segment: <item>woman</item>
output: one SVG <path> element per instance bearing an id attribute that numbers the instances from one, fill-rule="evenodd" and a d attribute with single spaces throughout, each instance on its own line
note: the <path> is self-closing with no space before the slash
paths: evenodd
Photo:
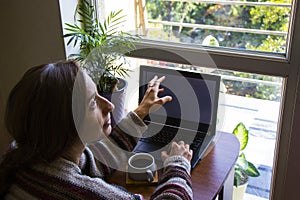
<path id="1" fill-rule="evenodd" d="M 129 113 L 113 130 L 110 124 L 110 113 L 114 108 L 113 104 L 97 94 L 96 87 L 90 77 L 84 72 L 80 70 L 80 66 L 75 61 L 67 61 L 37 66 L 28 70 L 12 90 L 8 99 L 5 117 L 5 123 L 8 131 L 14 139 L 15 144 L 3 157 L 0 166 L 0 178 L 1 182 L 0 189 L 1 197 L 7 199 L 144 199 L 140 194 L 132 194 L 120 187 L 106 183 L 107 179 L 129 154 L 133 149 L 139 136 L 147 128 L 142 120 L 152 109 L 171 100 L 169 96 L 160 98 L 156 95 L 163 90 L 158 87 L 163 78 L 154 77 L 149 83 L 149 87 L 141 103 L 134 111 Z M 178 143 L 172 143 L 170 152 L 162 152 L 162 158 L 164 162 L 164 171 L 157 188 L 152 195 L 151 199 L 192 199 L 192 194 L 190 178 L 190 163 L 192 152 L 187 144 L 182 141 Z"/>

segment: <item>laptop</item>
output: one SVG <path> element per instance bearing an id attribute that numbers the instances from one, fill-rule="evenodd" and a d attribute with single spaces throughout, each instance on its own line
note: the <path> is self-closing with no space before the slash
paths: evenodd
<path id="1" fill-rule="evenodd" d="M 152 154 L 157 161 L 161 160 L 161 151 L 169 149 L 169 145 L 174 141 L 178 141 L 182 140 L 189 144 L 194 153 L 191 162 L 192 169 L 201 160 L 205 152 L 215 136 L 216 132 L 216 123 L 220 83 L 220 77 L 216 75 L 207 74 L 165 67 L 159 67 L 144 65 L 140 65 L 139 90 L 139 103 L 140 103 L 147 89 L 148 82 L 156 75 L 159 77 L 166 76 L 166 78 L 159 86 L 165 90 L 157 95 L 160 97 L 167 95 L 173 96 L 171 101 L 156 109 L 143 119 L 149 127 L 139 140 L 133 152 L 147 152 Z"/>

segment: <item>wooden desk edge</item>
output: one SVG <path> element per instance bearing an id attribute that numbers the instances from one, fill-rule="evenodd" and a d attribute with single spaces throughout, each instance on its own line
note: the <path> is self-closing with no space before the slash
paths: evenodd
<path id="1" fill-rule="evenodd" d="M 221 191 L 224 184 L 231 172 L 238 157 L 239 153 L 239 142 L 234 135 L 229 133 L 221 132 L 214 145 L 210 152 L 204 157 L 192 171 L 191 175 L 192 179 L 194 196 L 195 199 L 204 199 L 210 200 L 214 198 Z M 233 181 L 232 184 L 233 187 Z"/>

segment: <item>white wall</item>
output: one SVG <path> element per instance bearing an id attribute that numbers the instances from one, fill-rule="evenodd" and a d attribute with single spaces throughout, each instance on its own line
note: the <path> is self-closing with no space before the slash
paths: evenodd
<path id="1" fill-rule="evenodd" d="M 0 153 L 6 148 L 8 140 L 7 134 L 3 125 L 3 116 L 5 104 L 8 94 L 11 89 L 20 78 L 25 71 L 32 66 L 44 63 L 52 62 L 66 58 L 65 55 L 64 45 L 62 37 L 62 31 L 59 5 L 58 1 L 50 0 L 32 0 L 28 1 L 20 0 L 15 0 L 11 1 L 2 1 L 0 9 L 1 28 L 0 35 L 1 40 L 0 79 Z"/>

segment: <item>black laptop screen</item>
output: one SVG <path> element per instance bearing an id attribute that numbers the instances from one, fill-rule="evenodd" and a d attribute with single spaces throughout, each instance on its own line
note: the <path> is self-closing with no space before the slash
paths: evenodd
<path id="1" fill-rule="evenodd" d="M 154 121 L 159 123 L 163 123 L 174 126 L 179 126 L 183 128 L 195 129 L 199 129 L 202 131 L 206 131 L 211 124 L 214 127 L 217 103 L 217 101 L 219 90 L 220 79 L 218 76 L 179 70 L 175 70 L 166 68 L 162 68 L 147 66 L 141 66 L 140 70 L 140 87 L 139 102 L 142 98 L 147 89 L 148 82 L 156 75 L 159 77 L 166 76 L 165 81 L 161 84 L 161 88 L 164 88 L 164 92 L 160 92 L 159 96 L 172 95 L 172 101 L 167 103 L 156 111 L 151 113 L 146 119 L 150 121 Z"/>

